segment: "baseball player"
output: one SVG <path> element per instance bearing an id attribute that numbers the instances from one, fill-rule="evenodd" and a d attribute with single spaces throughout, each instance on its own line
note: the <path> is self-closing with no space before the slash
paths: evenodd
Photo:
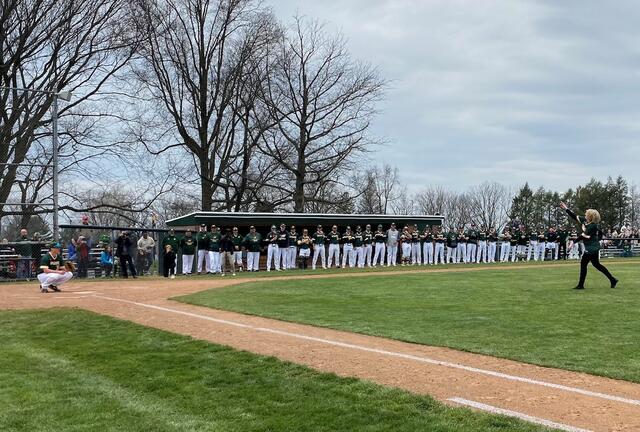
<path id="1" fill-rule="evenodd" d="M 567 244 L 569 236 L 569 231 L 566 226 L 562 226 L 558 232 L 558 248 L 556 252 L 556 259 L 560 258 L 563 260 L 567 260 Z"/>
<path id="2" fill-rule="evenodd" d="M 288 246 L 289 244 L 289 252 L 287 260 L 288 262 L 288 269 L 295 269 L 296 267 L 297 253 L 297 249 L 298 235 L 296 231 L 296 227 L 292 225 L 290 228 Z"/>
<path id="3" fill-rule="evenodd" d="M 477 249 L 479 237 L 479 234 L 475 223 L 471 223 L 471 227 L 465 234 L 467 241 L 466 258 L 465 262 L 472 263 L 476 262 L 477 254 Z"/>
<path id="4" fill-rule="evenodd" d="M 312 269 L 315 270 L 317 261 L 319 256 L 321 259 L 321 264 L 323 269 L 327 269 L 326 264 L 325 245 L 326 237 L 322 226 L 318 224 L 317 229 L 312 238 L 314 251 L 312 265 Z"/>
<path id="5" fill-rule="evenodd" d="M 449 263 L 458 264 L 458 255 L 457 251 L 458 247 L 458 239 L 459 237 L 457 232 L 453 228 L 447 233 L 446 238 L 447 252 L 446 254 L 445 263 Z"/>
<path id="6" fill-rule="evenodd" d="M 516 229 L 517 246 L 517 258 L 524 260 L 524 257 L 527 253 L 527 247 L 528 237 L 524 225 L 521 225 L 517 231 Z"/>
<path id="7" fill-rule="evenodd" d="M 75 268 L 72 262 L 65 263 L 60 252 L 61 246 L 58 242 L 51 245 L 49 252 L 42 257 L 40 264 L 40 269 L 41 273 L 37 275 L 40 285 L 40 293 L 48 293 L 50 289 L 56 292 L 60 292 L 59 286 L 67 282 L 72 279 Z"/>
<path id="8" fill-rule="evenodd" d="M 574 229 L 573 228 L 569 236 L 569 243 L 568 247 L 569 253 L 569 259 L 576 259 L 576 260 L 580 258 L 579 253 L 579 248 L 578 244 L 579 242 L 579 238 L 576 230 Z"/>
<path id="9" fill-rule="evenodd" d="M 532 229 L 529 234 L 529 247 L 527 251 L 527 261 L 531 261 L 530 260 L 533 254 L 533 257 L 534 261 L 537 261 L 538 243 L 538 232 L 534 229 Z"/>
<path id="10" fill-rule="evenodd" d="M 456 254 L 458 263 L 467 263 L 467 238 L 465 234 L 464 227 L 460 227 L 458 231 L 457 238 L 457 243 Z"/>
<path id="11" fill-rule="evenodd" d="M 359 225 L 356 227 L 356 231 L 354 235 L 354 250 L 355 260 L 356 266 L 360 268 L 364 268 L 365 261 L 364 258 L 364 237 L 360 226 Z"/>
<path id="12" fill-rule="evenodd" d="M 341 237 L 337 230 L 337 226 L 333 224 L 331 232 L 328 235 L 329 242 L 328 253 L 328 259 L 327 268 L 331 268 L 332 262 L 335 257 L 335 267 L 340 269 L 340 243 Z"/>
<path id="13" fill-rule="evenodd" d="M 496 253 L 497 251 L 498 235 L 495 228 L 491 227 L 489 231 L 487 238 L 487 249 L 488 247 L 487 256 L 487 263 L 495 263 Z"/>
<path id="14" fill-rule="evenodd" d="M 373 267 L 377 267 L 378 261 L 381 266 L 385 266 L 384 265 L 386 250 L 386 234 L 383 230 L 383 225 L 379 224 L 376 231 L 373 236 L 375 247 L 373 262 Z"/>
<path id="15" fill-rule="evenodd" d="M 304 228 L 302 234 L 297 241 L 299 248 L 299 255 L 301 262 L 301 266 L 304 271 L 308 268 L 308 261 L 310 257 L 311 247 L 313 242 L 312 238 L 308 235 L 308 229 Z"/>
<path id="16" fill-rule="evenodd" d="M 509 227 L 505 227 L 503 233 L 500 237 L 501 237 L 500 252 L 500 262 L 503 263 L 508 262 L 511 249 L 511 242 L 512 238 L 511 233 Z"/>
<path id="17" fill-rule="evenodd" d="M 487 254 L 488 253 L 487 246 L 487 229 L 483 226 L 480 230 L 478 234 L 478 243 L 476 257 L 476 263 L 480 263 L 482 261 L 486 263 L 489 262 Z"/>
<path id="18" fill-rule="evenodd" d="M 400 232 L 396 228 L 395 223 L 392 223 L 390 229 L 386 233 L 387 264 L 387 266 L 397 266 L 398 245 L 400 238 Z"/>
<path id="19" fill-rule="evenodd" d="M 211 232 L 209 236 L 209 248 L 208 246 L 210 261 L 210 268 L 208 269 L 208 273 L 212 273 L 214 274 L 221 273 L 221 262 L 220 245 L 221 235 L 216 225 L 211 225 Z"/>
<path id="20" fill-rule="evenodd" d="M 255 272 L 259 271 L 260 249 L 262 241 L 262 236 L 256 232 L 255 226 L 251 226 L 249 230 L 249 234 L 244 238 L 243 243 L 244 246 L 247 251 L 247 271 L 251 272 Z"/>
<path id="21" fill-rule="evenodd" d="M 233 227 L 232 231 L 231 240 L 234 246 L 233 258 L 238 269 L 241 273 L 243 271 L 242 246 L 244 239 L 239 233 L 238 227 Z"/>
<path id="22" fill-rule="evenodd" d="M 372 267 L 372 254 L 373 250 L 372 246 L 373 240 L 373 233 L 371 230 L 371 225 L 367 223 L 365 230 L 363 234 L 364 254 L 364 259 L 368 267 Z"/>
<path id="23" fill-rule="evenodd" d="M 422 249 L 420 239 L 421 236 L 419 231 L 417 225 L 413 225 L 413 229 L 411 232 L 410 230 L 411 238 L 410 242 L 411 246 L 411 265 L 422 265 Z"/>
<path id="24" fill-rule="evenodd" d="M 538 243 L 537 250 L 534 256 L 534 261 L 537 257 L 541 261 L 545 261 L 546 243 L 546 233 L 543 227 L 539 227 L 538 234 Z"/>
<path id="25" fill-rule="evenodd" d="M 546 246 L 550 253 L 551 260 L 558 260 L 558 234 L 555 227 L 550 227 L 547 233 L 547 244 Z"/>
<path id="26" fill-rule="evenodd" d="M 276 230 L 276 226 L 272 224 L 271 230 L 267 237 L 268 248 L 267 251 L 267 257 L 266 270 L 267 272 L 271 271 L 271 266 L 272 260 L 274 263 L 274 267 L 276 271 L 280 271 L 279 257 L 278 234 Z"/>
<path id="27" fill-rule="evenodd" d="M 420 239 L 422 242 L 422 256 L 424 265 L 434 265 L 434 249 L 433 236 L 431 230 L 429 226 L 426 226 Z"/>
<path id="28" fill-rule="evenodd" d="M 197 240 L 193 238 L 191 230 L 187 230 L 184 237 L 180 241 L 180 246 L 182 254 L 182 275 L 192 275 L 194 257 L 196 249 L 197 244 Z"/>
<path id="29" fill-rule="evenodd" d="M 286 271 L 289 267 L 289 245 L 290 239 L 289 234 L 286 230 L 286 226 L 284 223 L 280 225 L 280 229 L 277 234 L 278 234 L 277 245 L 278 245 L 279 255 L 278 260 L 280 261 L 279 268 Z M 275 269 L 278 270 L 278 268 Z"/>
<path id="30" fill-rule="evenodd" d="M 349 226 L 347 226 L 344 234 L 342 237 L 343 250 L 342 265 L 343 268 L 346 268 L 347 262 L 348 258 L 349 267 L 354 268 L 354 244 L 355 238 L 353 235 Z"/>
<path id="31" fill-rule="evenodd" d="M 407 226 L 405 226 L 400 236 L 401 246 L 401 265 L 405 266 L 410 263 L 411 257 L 411 235 L 409 231 Z"/>
<path id="32" fill-rule="evenodd" d="M 210 244 L 210 238 L 205 224 L 201 224 L 196 240 L 198 249 L 197 258 L 197 274 L 201 274 L 203 270 L 203 260 L 205 263 L 205 272 L 208 272 L 210 268 L 210 256 L 208 252 L 209 242 Z"/>
<path id="33" fill-rule="evenodd" d="M 434 236 L 435 246 L 434 253 L 435 251 L 434 264 L 445 264 L 445 255 L 444 257 L 445 243 L 446 239 L 442 231 L 442 226 L 436 228 L 436 231 Z"/>

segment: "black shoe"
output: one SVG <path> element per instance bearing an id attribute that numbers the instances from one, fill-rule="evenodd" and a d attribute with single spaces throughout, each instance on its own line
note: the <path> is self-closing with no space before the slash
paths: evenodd
<path id="1" fill-rule="evenodd" d="M 47 293 L 49 292 L 47 288 L 43 288 L 41 284 L 40 286 L 40 292 L 43 293 Z"/>
<path id="2" fill-rule="evenodd" d="M 584 290 L 585 288 L 586 287 L 582 286 L 579 285 L 573 288 L 575 290 Z"/>
<path id="3" fill-rule="evenodd" d="M 50 284 L 49 288 L 56 292 L 61 292 L 61 291 L 57 286 L 51 285 Z"/>
<path id="4" fill-rule="evenodd" d="M 614 279 L 611 283 L 611 289 L 616 288 L 617 285 L 619 281 L 618 279 Z"/>

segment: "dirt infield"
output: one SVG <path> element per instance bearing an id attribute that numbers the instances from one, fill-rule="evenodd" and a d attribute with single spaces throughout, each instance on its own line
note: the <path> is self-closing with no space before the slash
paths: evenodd
<path id="1" fill-rule="evenodd" d="M 471 405 L 481 409 L 502 409 L 534 417 L 571 431 L 640 431 L 640 385 L 584 374 L 537 366 L 449 349 L 412 344 L 386 339 L 244 315 L 178 303 L 166 298 L 253 280 L 254 279 L 180 279 L 176 280 L 148 279 L 70 283 L 64 293 L 55 294 L 39 294 L 36 284 L 0 285 L 0 309 L 76 307 L 243 350 L 272 356 L 343 376 L 356 377 L 422 394 L 429 394 L 446 403 Z M 374 276 L 381 273 L 358 273 L 343 276 Z"/>

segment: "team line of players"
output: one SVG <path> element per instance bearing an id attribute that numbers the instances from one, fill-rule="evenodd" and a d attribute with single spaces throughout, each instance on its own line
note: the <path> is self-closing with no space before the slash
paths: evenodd
<path id="1" fill-rule="evenodd" d="M 279 231 L 274 224 L 264 238 L 252 225 L 248 234 L 242 237 L 236 227 L 224 234 L 213 224 L 209 233 L 203 224 L 195 237 L 189 232 L 179 241 L 172 232 L 163 240 L 163 245 L 170 244 L 175 250 L 181 248 L 184 274 L 190 274 L 197 250 L 197 273 L 223 273 L 223 267 L 228 260 L 235 267 L 243 268 L 243 251 L 246 251 L 246 270 L 258 272 L 261 252 L 266 248 L 267 256 L 266 271 L 310 267 L 315 270 L 319 264 L 322 268 L 365 267 L 408 265 L 433 265 L 451 263 L 487 263 L 526 260 L 539 260 L 565 258 L 578 258 L 582 252 L 577 233 L 553 228 L 528 231 L 522 227 L 505 229 L 499 234 L 493 229 L 478 228 L 474 223 L 467 229 L 450 230 L 445 233 L 440 226 L 427 227 L 421 231 L 415 225 L 405 226 L 401 232 L 393 223 L 386 231 L 380 224 L 374 232 L 368 224 L 363 231 L 359 225 L 354 231 L 348 226 L 342 234 L 335 225 L 326 233 L 320 224 L 312 235 L 306 228 L 299 234 L 293 225 L 287 230 L 286 224 L 281 224 Z"/>

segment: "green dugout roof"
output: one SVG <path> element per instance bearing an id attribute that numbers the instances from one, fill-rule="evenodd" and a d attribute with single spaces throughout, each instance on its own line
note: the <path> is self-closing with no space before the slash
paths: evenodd
<path id="1" fill-rule="evenodd" d="M 358 225 L 364 226 L 370 223 L 374 228 L 381 223 L 386 229 L 393 221 L 399 229 L 406 224 L 416 224 L 421 228 L 427 225 L 441 225 L 445 216 L 437 215 L 393 215 L 371 214 L 323 214 L 301 213 L 259 213 L 227 212 L 209 212 L 203 211 L 192 213 L 167 221 L 167 225 L 171 227 L 196 227 L 202 224 L 209 226 L 214 224 L 223 227 L 236 226 L 240 228 L 245 228 L 253 225 L 258 229 L 274 225 L 279 226 L 282 222 L 288 226 L 293 225 L 301 228 L 319 225 L 327 226 L 336 225 L 343 227 L 348 225 L 354 228 Z"/>

